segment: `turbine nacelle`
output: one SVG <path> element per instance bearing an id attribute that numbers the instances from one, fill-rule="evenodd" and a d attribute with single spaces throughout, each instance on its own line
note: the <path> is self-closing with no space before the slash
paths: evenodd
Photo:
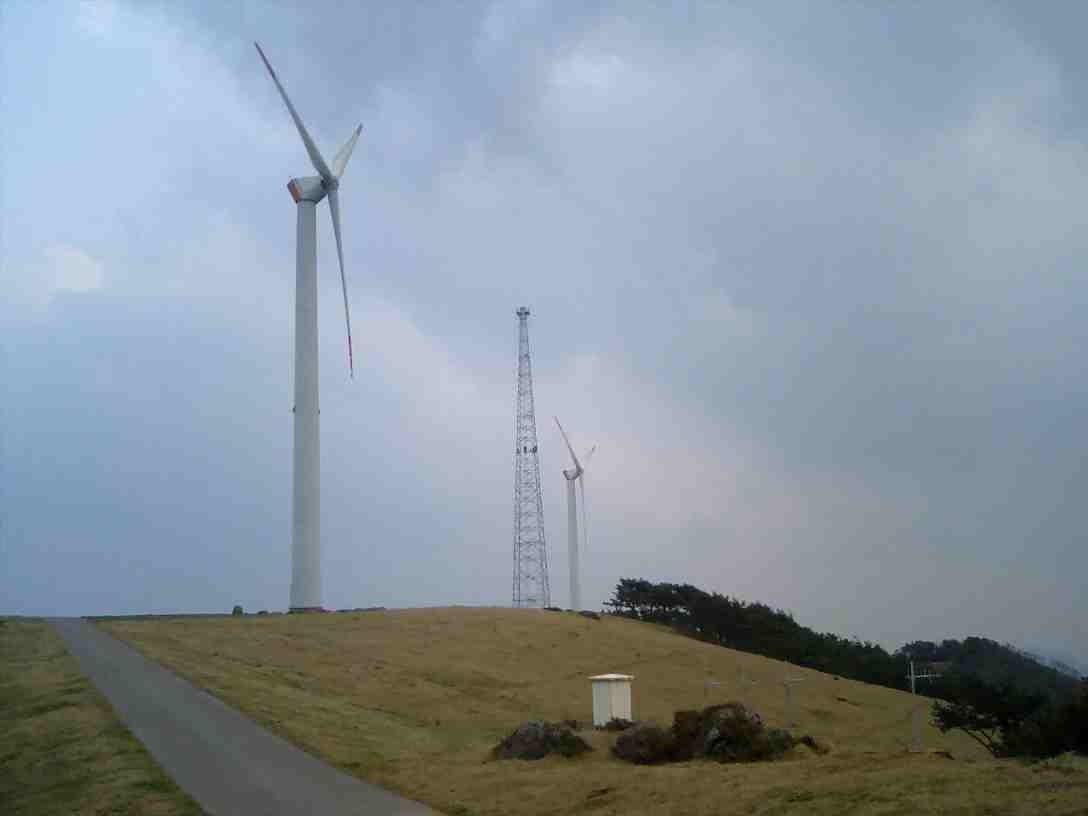
<path id="1" fill-rule="evenodd" d="M 581 477 L 584 472 L 584 468 L 576 455 L 572 446 L 562 426 L 557 417 L 553 417 L 558 427 L 566 445 L 574 465 L 574 469 L 565 469 L 562 471 L 565 478 L 569 481 L 573 481 Z M 585 456 L 587 464 L 596 449 L 595 444 Z"/>
<path id="2" fill-rule="evenodd" d="M 327 194 L 327 188 L 323 179 L 319 177 L 294 178 L 288 183 L 287 188 L 296 204 L 305 201 L 317 203 L 323 200 Z"/>
<path id="3" fill-rule="evenodd" d="M 362 125 L 357 126 L 347 141 L 334 157 L 331 170 L 309 133 L 259 44 L 254 43 L 262 61 L 266 67 L 296 127 L 312 165 L 319 176 L 291 180 L 287 186 L 297 205 L 302 201 L 317 203 L 324 198 L 328 198 L 337 251 L 342 286 L 348 343 L 349 371 L 353 377 L 353 368 L 350 313 L 342 246 L 340 210 L 338 192 L 339 180 L 345 169 L 361 131 Z"/>

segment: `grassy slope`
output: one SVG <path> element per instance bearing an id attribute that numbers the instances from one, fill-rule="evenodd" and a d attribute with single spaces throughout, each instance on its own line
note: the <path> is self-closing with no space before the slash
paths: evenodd
<path id="1" fill-rule="evenodd" d="M 1083 813 L 1088 797 L 1088 774 L 1077 761 L 1059 768 L 990 760 L 966 736 L 940 735 L 922 718 L 922 745 L 950 751 L 956 759 L 904 752 L 911 696 L 696 642 L 658 627 L 620 619 L 594 621 L 567 614 L 520 610 L 457 608 L 329 615 L 126 621 L 111 621 L 102 625 L 304 748 L 364 777 L 453 814 L 652 813 L 835 813 L 852 810 L 877 813 Z M 799 748 L 790 760 L 760 765 L 724 766 L 700 762 L 649 768 L 628 766 L 607 756 L 612 735 L 584 732 L 597 751 L 582 760 L 549 759 L 536 763 L 486 761 L 489 748 L 521 721 L 531 718 L 591 718 L 588 675 L 610 671 L 634 673 L 634 716 L 669 724 L 674 709 L 704 705 L 704 677 L 711 674 L 723 683 L 709 700 L 739 699 L 752 705 L 772 726 L 783 719 L 782 675 L 803 676 L 793 694 L 799 733 L 810 733 L 833 747 L 831 754 L 818 758 Z"/>
<path id="2" fill-rule="evenodd" d="M 0 618 L 0 812 L 7 814 L 201 814 L 199 807 L 180 791 L 121 724 L 106 701 L 79 671 L 75 660 L 66 654 L 63 642 L 53 628 L 41 620 Z"/>

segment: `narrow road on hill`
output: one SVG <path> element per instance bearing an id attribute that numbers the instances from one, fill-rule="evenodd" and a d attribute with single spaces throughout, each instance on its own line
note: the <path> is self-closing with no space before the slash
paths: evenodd
<path id="1" fill-rule="evenodd" d="M 262 728 L 222 702 L 146 658 L 86 620 L 66 618 L 51 620 L 80 666 L 154 758 L 203 809 L 214 816 L 301 816 L 339 816 L 356 815 L 437 816 L 435 811 L 339 771 Z"/>

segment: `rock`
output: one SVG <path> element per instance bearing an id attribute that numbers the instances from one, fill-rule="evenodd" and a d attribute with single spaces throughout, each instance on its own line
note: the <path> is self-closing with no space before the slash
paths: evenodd
<path id="1" fill-rule="evenodd" d="M 600 620 L 601 618 L 600 614 L 593 611 L 584 610 L 577 612 L 580 616 L 595 620 Z"/>
<path id="2" fill-rule="evenodd" d="M 544 611 L 562 612 L 562 608 L 553 606 L 548 606 L 543 608 L 546 610 Z"/>
<path id="3" fill-rule="evenodd" d="M 766 730 L 758 714 L 740 703 L 732 702 L 727 704 L 708 707 L 700 711 L 684 710 L 675 712 L 672 733 L 674 741 L 673 756 L 678 762 L 698 757 L 708 757 L 723 761 L 747 761 L 772 758 L 793 748 L 794 740 L 788 732 L 777 729 Z"/>
<path id="4" fill-rule="evenodd" d="M 695 754 L 695 746 L 699 740 L 703 720 L 701 711 L 691 710 L 681 710 L 674 713 L 673 734 L 675 742 L 674 755 L 678 761 L 684 761 L 692 759 Z"/>
<path id="5" fill-rule="evenodd" d="M 621 733 L 612 750 L 617 758 L 640 764 L 651 764 L 668 761 L 685 761 L 700 757 L 712 758 L 720 762 L 751 761 L 771 759 L 790 751 L 797 742 L 803 742 L 822 754 L 826 749 L 809 736 L 796 741 L 787 730 L 765 728 L 759 715 L 738 701 L 701 709 L 675 711 L 672 728 L 667 730 L 649 723 L 635 723 Z"/>
<path id="6" fill-rule="evenodd" d="M 606 731 L 613 731 L 611 732 L 623 731 L 635 725 L 633 721 L 623 718 L 616 718 L 614 717 L 607 722 L 602 728 Z"/>
<path id="7" fill-rule="evenodd" d="M 818 754 L 824 754 L 828 753 L 829 749 L 810 735 L 804 735 L 796 741 L 799 744 L 803 744 L 811 750 Z"/>
<path id="8" fill-rule="evenodd" d="M 703 710 L 699 738 L 695 745 L 695 755 L 711 756 L 725 760 L 741 758 L 748 753 L 756 738 L 763 728 L 761 717 L 740 703 L 733 702 L 709 707 Z"/>
<path id="9" fill-rule="evenodd" d="M 674 738 L 670 731 L 650 723 L 636 723 L 621 733 L 612 749 L 613 755 L 620 759 L 637 764 L 654 764 L 672 760 L 674 751 Z"/>
<path id="10" fill-rule="evenodd" d="M 792 749 L 795 744 L 795 740 L 787 730 L 774 728 L 776 729 L 769 729 L 763 732 L 763 747 L 766 754 L 758 758 L 770 758 L 782 755 Z"/>
<path id="11" fill-rule="evenodd" d="M 572 757 L 592 750 L 588 743 L 577 735 L 566 725 L 541 721 L 528 721 L 520 726 L 491 751 L 494 759 L 509 759 L 513 758 L 531 760 L 540 759 L 550 754 L 559 754 L 566 757 Z"/>
<path id="12" fill-rule="evenodd" d="M 257 612 L 257 615 L 267 615 L 269 611 L 265 610 L 261 610 Z"/>
<path id="13" fill-rule="evenodd" d="M 235 605 L 232 610 L 232 616 L 240 616 L 244 614 L 242 605 Z"/>

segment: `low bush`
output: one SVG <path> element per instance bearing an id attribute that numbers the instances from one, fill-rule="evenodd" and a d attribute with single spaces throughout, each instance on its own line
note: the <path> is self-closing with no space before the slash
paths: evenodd
<path id="1" fill-rule="evenodd" d="M 509 736 L 492 749 L 492 758 L 497 759 L 517 759 L 532 760 L 541 759 L 551 754 L 557 754 L 567 757 L 573 757 L 592 750 L 591 746 L 564 724 L 536 720 L 526 722 L 517 727 Z"/>

